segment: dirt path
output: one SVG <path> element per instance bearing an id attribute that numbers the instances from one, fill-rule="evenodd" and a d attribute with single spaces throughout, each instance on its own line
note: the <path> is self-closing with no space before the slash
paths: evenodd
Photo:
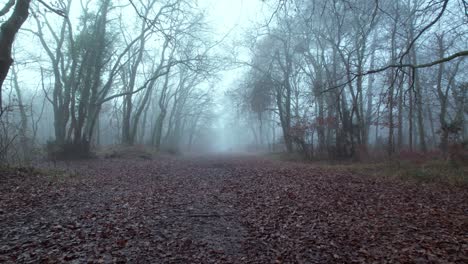
<path id="1" fill-rule="evenodd" d="M 379 262 L 443 262 L 464 263 L 468 262 L 468 189 L 392 182 L 356 175 L 324 171 L 309 165 L 277 162 L 250 157 L 166 158 L 154 160 L 131 160 L 105 159 L 61 164 L 68 174 L 31 175 L 28 171 L 14 171 L 0 175 L 0 262 L 13 263 L 127 263 L 270 263 Z"/>

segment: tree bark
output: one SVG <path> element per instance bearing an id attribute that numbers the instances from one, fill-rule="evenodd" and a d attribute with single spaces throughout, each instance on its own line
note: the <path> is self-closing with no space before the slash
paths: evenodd
<path id="1" fill-rule="evenodd" d="M 2 100 L 2 89 L 4 81 L 8 74 L 11 64 L 12 66 L 13 60 L 11 54 L 13 42 L 17 33 L 23 24 L 29 16 L 29 12 L 28 12 L 31 0 L 17 0 L 14 10 L 9 19 L 4 22 L 0 27 L 0 111 L 4 110 L 3 109 Z"/>

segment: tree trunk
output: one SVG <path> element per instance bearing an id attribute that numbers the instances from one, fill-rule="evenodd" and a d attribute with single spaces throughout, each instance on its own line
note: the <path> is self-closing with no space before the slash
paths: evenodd
<path id="1" fill-rule="evenodd" d="M 409 91 L 409 104 L 408 123 L 409 123 L 408 128 L 408 138 L 409 136 L 408 142 L 408 146 L 410 151 L 413 151 L 413 135 L 414 131 L 413 126 L 413 114 L 414 116 L 413 109 L 414 109 L 413 104 L 413 91 Z M 409 80 L 410 84 L 408 85 L 411 85 L 411 79 Z"/>
<path id="2" fill-rule="evenodd" d="M 413 81 L 412 85 L 414 86 L 416 105 L 416 110 L 418 130 L 419 143 L 421 151 L 426 152 L 427 148 L 425 140 L 424 121 L 423 110 L 423 101 L 422 91 L 418 69 L 413 69 Z M 417 52 L 414 44 L 410 52 L 412 64 L 416 66 L 418 62 L 417 57 Z M 413 20 L 410 23 L 410 38 L 408 39 L 413 39 L 414 35 L 414 29 Z"/>
<path id="3" fill-rule="evenodd" d="M 394 154 L 394 115 L 393 111 L 394 105 L 394 95 L 395 83 L 398 77 L 397 75 L 398 71 L 392 68 L 391 73 L 389 80 L 390 82 L 390 86 L 388 92 L 388 102 L 387 107 L 388 105 L 388 124 L 389 130 L 388 141 L 387 152 L 390 157 Z M 391 63 L 394 64 L 396 60 L 396 54 L 397 50 L 396 38 L 398 22 L 398 19 L 395 19 L 391 35 Z"/>
<path id="4" fill-rule="evenodd" d="M 404 105 L 403 98 L 403 85 L 404 77 L 402 74 L 398 83 L 398 123 L 397 127 L 398 131 L 397 130 L 398 138 L 398 143 L 397 141 L 398 147 L 398 151 L 402 150 L 403 146 L 403 103 Z"/>
<path id="5" fill-rule="evenodd" d="M 3 84 L 8 74 L 11 64 L 12 66 L 13 60 L 11 55 L 12 47 L 13 43 L 16 35 L 19 30 L 28 17 L 29 13 L 28 12 L 31 0 L 16 0 L 16 4 L 14 8 L 13 12 L 9 18 L 0 26 L 0 111 L 4 110 L 3 109 L 2 102 L 2 96 L 1 96 Z"/>
<path id="6" fill-rule="evenodd" d="M 13 86 L 16 92 L 20 111 L 21 122 L 20 129 L 20 141 L 22 150 L 22 154 L 25 161 L 29 161 L 30 159 L 30 152 L 29 143 L 30 141 L 28 137 L 28 120 L 25 107 L 22 96 L 21 90 L 19 86 L 17 75 L 17 73 L 14 66 L 12 71 L 13 75 L 13 81 L 14 85 Z"/>
<path id="7" fill-rule="evenodd" d="M 161 138 L 164 120 L 166 115 L 166 111 L 165 109 L 161 109 L 161 111 L 157 118 L 153 131 L 153 146 L 158 150 L 160 150 L 161 142 Z"/>
<path id="8" fill-rule="evenodd" d="M 366 144 L 369 144 L 370 133 L 370 129 L 372 121 L 373 101 L 373 93 L 375 77 L 374 75 L 373 75 L 368 76 L 367 95 L 366 93 L 367 99 L 366 118 L 365 136 L 364 141 L 365 139 Z M 375 53 L 377 42 L 377 38 L 375 33 L 372 43 L 371 48 L 370 69 L 374 69 L 375 67 Z"/>

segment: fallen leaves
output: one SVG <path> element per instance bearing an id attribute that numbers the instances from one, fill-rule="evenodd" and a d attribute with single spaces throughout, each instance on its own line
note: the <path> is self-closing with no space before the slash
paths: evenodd
<path id="1" fill-rule="evenodd" d="M 438 185 L 426 186 L 365 177 L 343 172 L 326 171 L 307 165 L 274 162 L 251 157 L 210 158 L 142 160 L 105 159 L 62 164 L 64 170 L 74 171 L 73 176 L 61 179 L 52 178 L 29 169 L 0 174 L 0 262 L 46 263 L 124 263 L 128 262 L 199 263 L 320 263 L 445 262 L 468 263 L 468 193 L 466 189 Z"/>

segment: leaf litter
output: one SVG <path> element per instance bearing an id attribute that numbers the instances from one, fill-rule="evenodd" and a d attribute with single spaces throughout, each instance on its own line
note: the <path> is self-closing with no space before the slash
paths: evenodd
<path id="1" fill-rule="evenodd" d="M 0 262 L 11 263 L 262 263 L 468 263 L 468 192 L 467 188 L 432 184 L 418 184 L 321 169 L 310 165 L 266 160 L 254 157 L 228 156 L 182 158 L 162 157 L 154 160 L 130 159 L 104 159 L 72 162 L 57 165 L 69 173 L 67 177 L 51 177 L 45 173 L 7 171 L 0 175 Z"/>

